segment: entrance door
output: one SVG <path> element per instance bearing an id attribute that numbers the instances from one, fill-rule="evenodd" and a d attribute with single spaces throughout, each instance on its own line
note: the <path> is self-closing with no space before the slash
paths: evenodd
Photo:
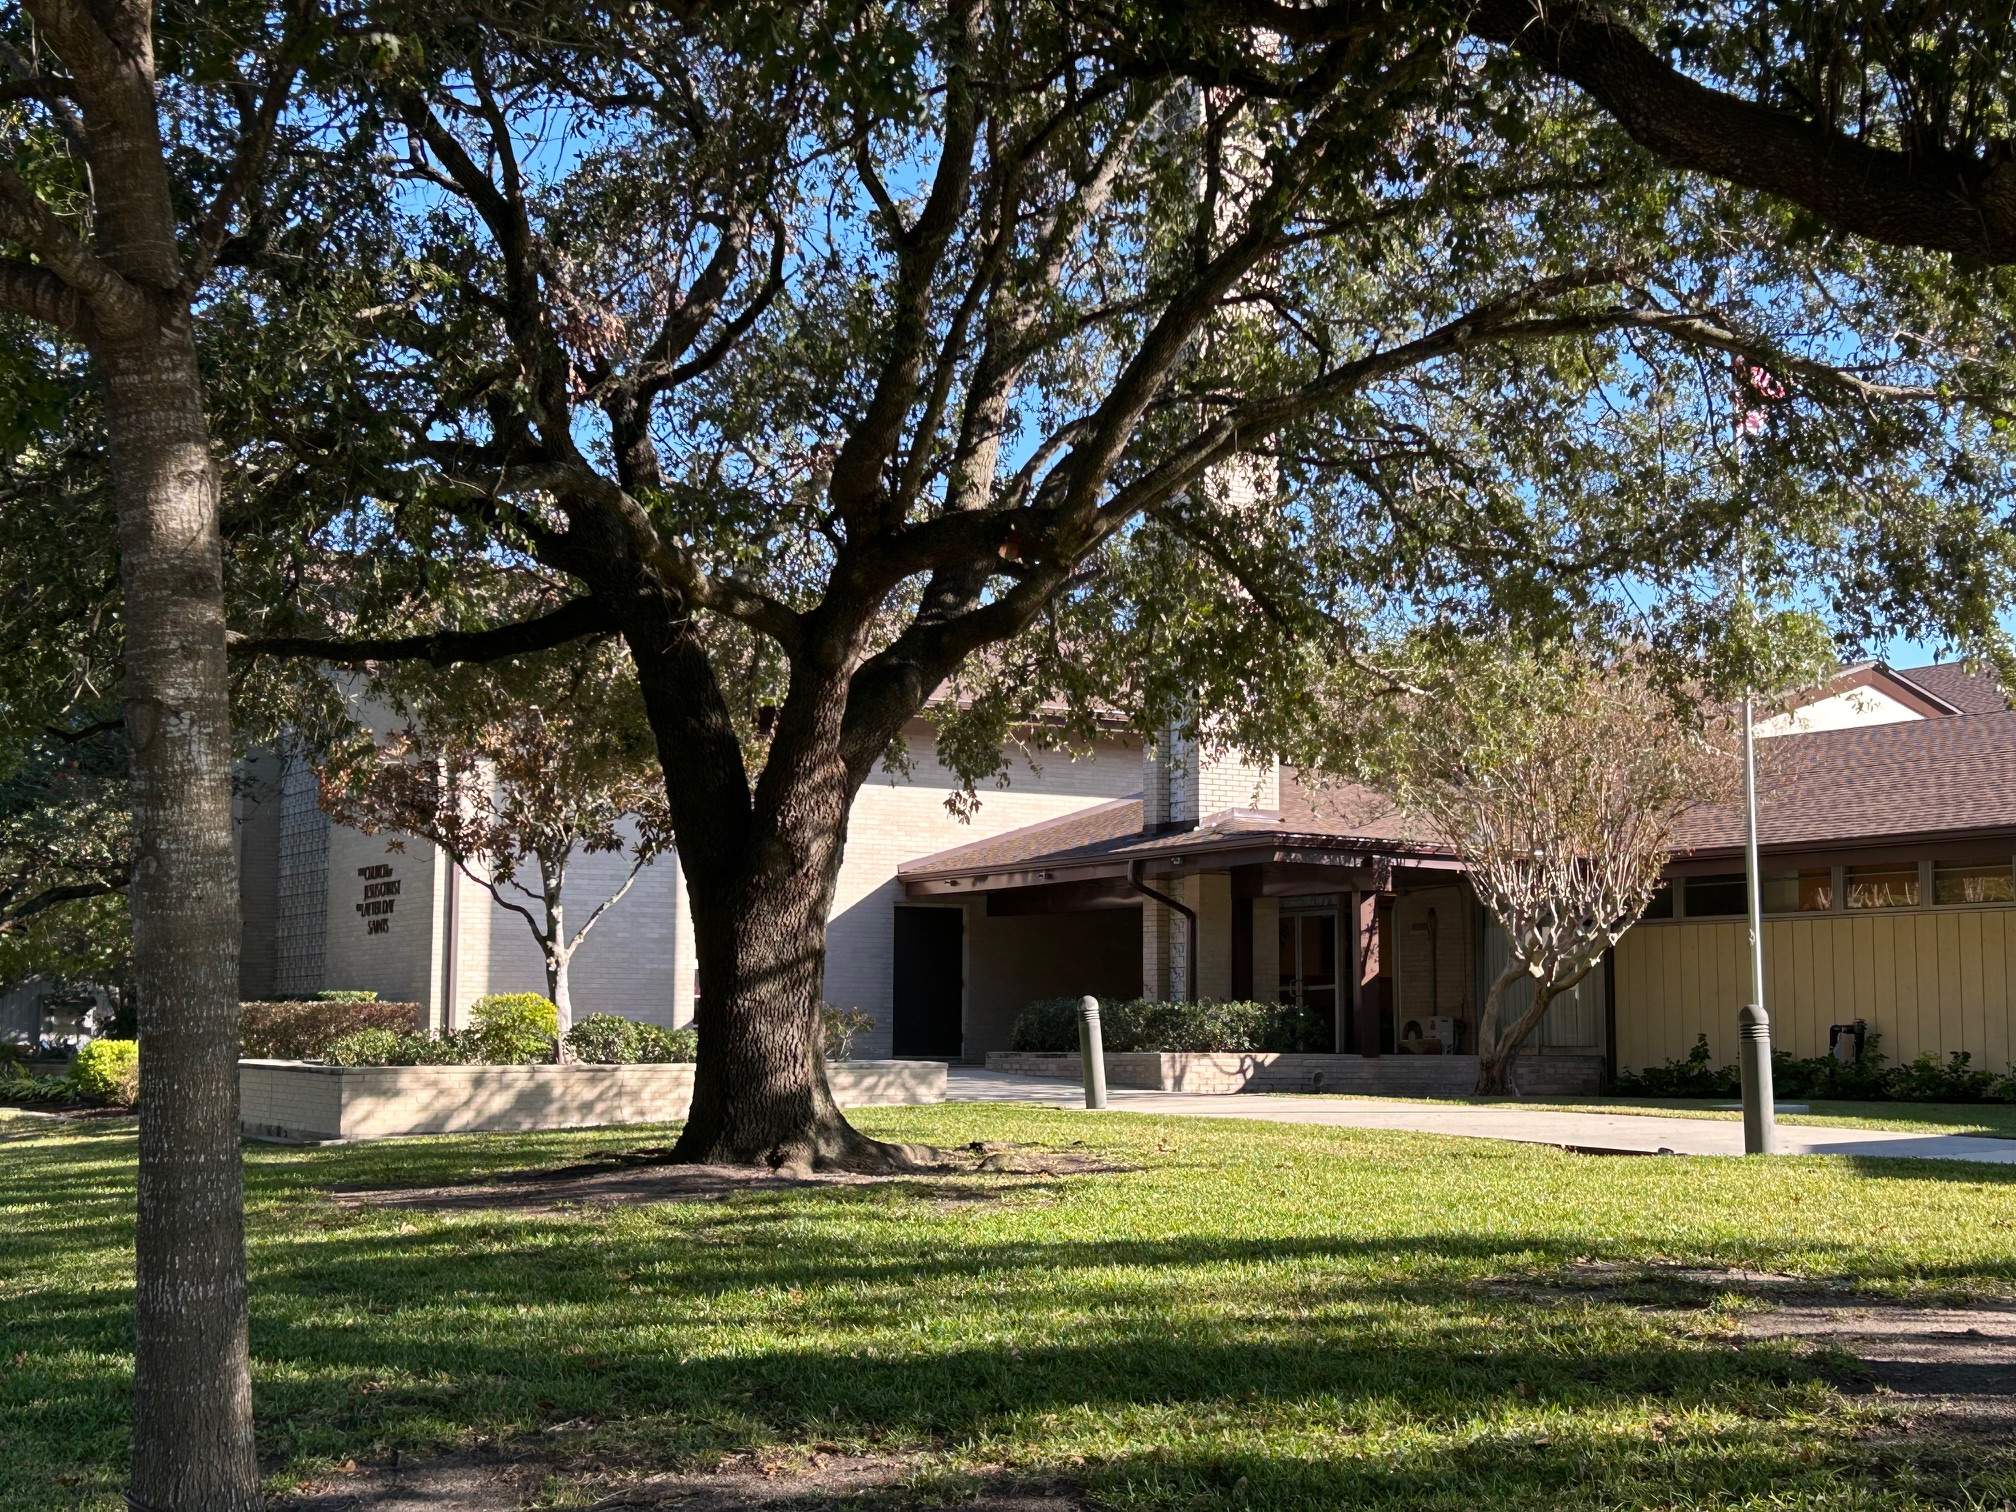
<path id="1" fill-rule="evenodd" d="M 897 906 L 894 910 L 894 962 L 892 1051 L 896 1057 L 959 1059 L 963 1049 L 963 910 L 959 908 Z"/>
<path id="2" fill-rule="evenodd" d="M 1280 985 L 1279 1000 L 1312 1010 L 1328 1022 L 1335 1023 L 1338 1000 L 1338 919 L 1335 910 L 1316 912 L 1291 912 L 1284 909 L 1280 919 Z"/>

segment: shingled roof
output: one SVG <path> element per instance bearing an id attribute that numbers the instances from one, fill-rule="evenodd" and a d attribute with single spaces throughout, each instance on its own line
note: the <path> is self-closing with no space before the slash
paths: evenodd
<path id="1" fill-rule="evenodd" d="M 1371 853 L 1448 855 L 1448 850 L 1423 823 L 1399 811 L 1386 797 L 1351 783 L 1305 789 L 1293 768 L 1282 769 L 1280 811 L 1233 809 L 1206 817 L 1194 827 L 1151 834 L 1142 833 L 1142 801 L 1137 797 L 1119 800 L 904 863 L 898 873 L 905 880 L 1155 860 L 1203 851 L 1240 849 L 1256 844 L 1314 847 L 1329 850 L 1363 850 Z"/>
<path id="2" fill-rule="evenodd" d="M 1960 663 L 1954 662 L 1907 669 L 1893 669 L 1895 675 L 1917 686 L 1935 698 L 1954 707 L 1964 714 L 2003 713 L 2010 707 L 1996 677 L 1992 673 L 1970 672 Z"/>
<path id="3" fill-rule="evenodd" d="M 1927 838 L 2016 833 L 2016 713 L 2006 710 L 1779 737 L 1759 745 L 1764 754 L 1765 791 L 1760 802 L 1760 843 L 1767 848 L 1822 850 Z M 906 881 L 1007 872 L 1025 873 L 1194 856 L 1207 868 L 1212 851 L 1243 851 L 1257 844 L 1386 855 L 1447 856 L 1450 850 L 1429 827 L 1369 789 L 1347 784 L 1307 788 L 1293 769 L 1283 769 L 1280 812 L 1233 809 L 1208 817 L 1192 828 L 1144 835 L 1140 798 L 1119 800 L 908 862 L 898 870 Z M 1742 811 L 1733 807 L 1698 810 L 1683 822 L 1676 854 L 1679 859 L 1737 853 L 1743 841 Z"/>
<path id="4" fill-rule="evenodd" d="M 1825 848 L 2016 828 L 2016 713 L 2004 712 L 1926 719 L 1780 737 L 1759 745 L 1765 757 L 1764 793 L 1759 797 L 1761 846 Z M 1712 853 L 1740 849 L 1743 836 L 1742 811 L 1733 808 L 1697 810 L 1682 826 L 1681 852 Z"/>

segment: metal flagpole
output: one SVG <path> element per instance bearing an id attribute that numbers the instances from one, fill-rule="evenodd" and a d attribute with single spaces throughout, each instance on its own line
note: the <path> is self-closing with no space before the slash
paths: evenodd
<path id="1" fill-rule="evenodd" d="M 1745 857 L 1750 966 L 1750 996 L 1738 1013 L 1739 1061 L 1746 1156 L 1775 1154 L 1775 1114 L 1769 1018 L 1765 1003 L 1761 886 L 1759 863 L 1753 689 L 1746 674 L 1742 705 L 1745 825 Z M 1738 596 L 1747 592 L 1747 550 L 1741 550 L 1738 559 Z M 1735 445 L 1739 488 L 1742 480 L 1743 425 L 1739 422 Z"/>
<path id="2" fill-rule="evenodd" d="M 1739 1012 L 1739 1066 L 1742 1083 L 1745 1155 L 1775 1154 L 1775 1114 L 1768 1012 L 1764 1003 L 1764 972 L 1752 692 L 1747 686 L 1743 698 L 1743 744 L 1746 827 L 1745 847 L 1751 987 L 1750 1000 Z"/>

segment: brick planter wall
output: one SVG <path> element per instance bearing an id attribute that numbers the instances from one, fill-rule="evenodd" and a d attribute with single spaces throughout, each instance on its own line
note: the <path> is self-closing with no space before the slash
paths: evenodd
<path id="1" fill-rule="evenodd" d="M 239 1065 L 241 1128 L 252 1137 L 299 1142 L 366 1139 L 450 1132 L 518 1132 L 545 1129 L 683 1120 L 690 1102 L 694 1070 L 691 1064 L 339 1067 L 303 1062 L 244 1060 Z M 829 1065 L 829 1082 L 842 1107 L 942 1102 L 947 1068 L 941 1061 L 856 1061 Z"/>
<path id="2" fill-rule="evenodd" d="M 1478 1070 L 1475 1055 L 1397 1055 L 1371 1059 L 1350 1055 L 1289 1053 L 1188 1053 L 1118 1052 L 1105 1055 L 1108 1086 L 1195 1093 L 1336 1093 L 1366 1096 L 1465 1096 L 1473 1090 Z M 1577 1055 L 1522 1055 L 1514 1078 L 1523 1097 L 1596 1094 L 1603 1090 L 1604 1066 L 1601 1057 Z M 1012 1074 L 1081 1081 L 1080 1057 L 1075 1053 L 994 1052 L 987 1055 L 987 1069 Z"/>

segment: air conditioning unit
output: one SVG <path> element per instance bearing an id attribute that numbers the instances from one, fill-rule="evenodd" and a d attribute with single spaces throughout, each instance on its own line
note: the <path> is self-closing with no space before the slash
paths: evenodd
<path id="1" fill-rule="evenodd" d="M 1436 1016 L 1428 1020 L 1428 1038 L 1441 1041 L 1445 1054 L 1454 1054 L 1460 1050 L 1462 1023 L 1453 1017 Z"/>

